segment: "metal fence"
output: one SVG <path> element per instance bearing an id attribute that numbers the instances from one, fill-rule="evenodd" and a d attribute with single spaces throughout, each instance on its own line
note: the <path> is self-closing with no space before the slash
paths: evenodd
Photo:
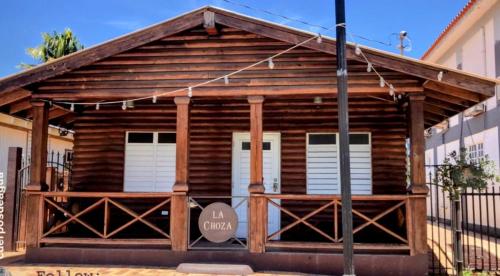
<path id="1" fill-rule="evenodd" d="M 25 233 L 22 232 L 26 229 L 24 223 L 27 217 L 25 202 L 26 195 L 24 192 L 25 188 L 29 185 L 31 173 L 30 164 L 30 156 L 22 159 L 20 168 L 17 172 L 16 199 L 15 203 L 16 217 L 14 227 L 14 238 L 16 241 L 16 249 L 23 249 L 25 245 Z M 47 185 L 46 190 L 51 191 L 66 191 L 70 190 L 71 177 L 72 173 L 72 155 L 64 153 L 52 151 L 47 153 Z"/>
<path id="2" fill-rule="evenodd" d="M 464 268 L 473 271 L 479 271 L 496 272 L 500 271 L 500 261 L 499 257 L 500 249 L 500 210 L 496 210 L 500 205 L 500 188 L 493 183 L 482 191 L 470 189 L 461 194 L 460 200 L 461 206 L 462 231 L 460 235 L 462 242 L 460 250 L 463 256 Z M 439 184 L 433 183 L 435 166 L 427 166 L 427 184 L 429 188 L 429 197 L 427 203 L 428 229 L 429 261 L 429 275 L 456 275 L 455 268 L 454 243 L 453 218 L 453 204 L 448 193 Z"/>

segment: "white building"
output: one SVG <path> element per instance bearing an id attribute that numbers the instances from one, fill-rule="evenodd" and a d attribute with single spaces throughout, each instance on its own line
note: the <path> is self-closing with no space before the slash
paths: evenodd
<path id="1" fill-rule="evenodd" d="M 449 24 L 423 56 L 423 60 L 441 64 L 450 67 L 493 78 L 500 78 L 500 0 L 470 0 L 458 15 Z M 430 129 L 426 141 L 426 165 L 435 165 L 442 164 L 445 157 L 454 151 L 459 152 L 461 141 L 463 146 L 468 150 L 472 158 L 481 158 L 486 156 L 495 163 L 497 174 L 500 174 L 500 130 L 500 93 L 498 88 L 495 96 L 456 116 Z M 474 210 L 493 210 L 494 206 L 493 200 L 480 201 L 467 196 L 468 209 L 464 210 L 467 216 L 467 221 L 473 221 L 477 224 L 487 225 L 489 222 L 500 221 L 500 211 L 495 216 L 493 212 L 474 212 Z M 434 189 L 430 191 L 434 204 L 428 203 L 428 215 L 434 214 L 442 218 L 450 218 L 450 202 L 444 198 L 444 194 Z M 486 188 L 490 193 L 494 188 L 496 193 L 500 191 L 499 183 L 494 183 Z M 432 168 L 428 168 L 428 172 L 432 172 Z M 439 202 L 439 206 L 434 203 Z"/>
<path id="2" fill-rule="evenodd" d="M 7 172 L 8 151 L 9 147 L 21 147 L 23 150 L 23 158 L 27 158 L 30 154 L 31 144 L 31 122 L 11 116 L 0 113 L 0 172 Z M 72 151 L 73 145 L 73 135 L 69 132 L 67 136 L 61 136 L 58 129 L 54 127 L 49 127 L 48 150 L 49 153 L 53 152 L 57 154 L 58 153 L 62 156 Z"/>
<path id="3" fill-rule="evenodd" d="M 440 64 L 450 67 L 497 79 L 500 75 L 500 0 L 470 0 L 462 10 L 444 30 L 421 59 Z M 452 117 L 449 121 L 433 127 L 426 142 L 426 165 L 441 164 L 446 156 L 454 151 L 458 151 L 460 147 L 460 137 L 463 137 L 463 146 L 467 149 L 477 158 L 487 155 L 489 159 L 495 162 L 497 170 L 499 173 L 500 155 L 499 139 L 500 115 L 500 96 L 497 90 L 497 95 L 493 97 L 462 114 Z M 463 124 L 459 123 L 463 118 Z"/>

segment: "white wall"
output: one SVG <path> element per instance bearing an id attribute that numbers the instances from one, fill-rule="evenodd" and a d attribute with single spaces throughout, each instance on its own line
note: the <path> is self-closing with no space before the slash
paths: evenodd
<path id="1" fill-rule="evenodd" d="M 4 126 L 0 126 L 0 172 L 3 172 L 5 176 L 7 171 L 8 153 L 8 147 L 19 147 L 23 148 L 23 156 L 28 146 L 28 136 L 27 131 L 20 130 Z"/>
<path id="2" fill-rule="evenodd" d="M 9 147 L 21 147 L 23 150 L 23 159 L 30 155 L 31 145 L 31 122 L 10 116 L 4 114 L 0 114 L 0 172 L 4 172 L 6 176 L 8 161 L 8 151 Z M 47 148 L 50 153 L 52 151 L 60 153 L 62 157 L 66 149 L 73 149 L 73 136 L 71 133 L 67 136 L 60 138 L 58 129 L 51 127 L 49 129 L 48 146 Z"/>

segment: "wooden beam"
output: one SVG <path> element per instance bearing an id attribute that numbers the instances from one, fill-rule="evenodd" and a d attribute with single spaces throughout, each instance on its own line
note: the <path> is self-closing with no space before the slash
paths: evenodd
<path id="1" fill-rule="evenodd" d="M 172 243 L 172 250 L 177 251 L 187 251 L 189 239 L 188 234 L 188 200 L 187 193 L 189 190 L 189 169 L 190 137 L 190 120 L 189 116 L 190 110 L 190 97 L 175 97 L 174 101 L 177 106 L 176 139 L 176 175 L 171 204 L 171 214 L 170 235 Z"/>
<path id="2" fill-rule="evenodd" d="M 188 192 L 189 188 L 188 184 L 189 180 L 189 155 L 190 137 L 189 132 L 190 124 L 189 111 L 190 107 L 189 105 L 190 101 L 190 97 L 175 97 L 174 100 L 177 106 L 176 140 L 176 174 L 175 183 L 173 187 L 173 192 Z"/>
<path id="3" fill-rule="evenodd" d="M 48 104 L 44 101 L 33 101 L 32 104 L 33 108 L 32 137 L 30 175 L 30 182 L 26 189 L 28 191 L 39 191 L 46 188 L 46 174 L 47 152 L 48 128 Z M 43 211 L 43 205 L 44 203 L 41 195 L 33 195 L 29 194 L 27 198 L 26 208 L 27 212 L 26 227 L 26 247 L 31 248 L 38 247 L 43 225 L 42 221 L 44 216 Z"/>
<path id="4" fill-rule="evenodd" d="M 49 112 L 49 116 L 48 114 L 49 120 L 50 120 L 63 116 L 67 115 L 67 114 L 71 113 L 71 111 L 64 108 L 58 106 L 54 106 Z"/>
<path id="5" fill-rule="evenodd" d="M 27 98 L 27 99 L 16 102 L 10 105 L 9 110 L 9 114 L 13 114 L 26 110 L 30 109 L 32 107 L 31 102 L 31 98 Z"/>
<path id="6" fill-rule="evenodd" d="M 24 218 L 20 216 L 16 216 L 16 213 L 21 209 L 16 207 L 20 206 L 19 198 L 20 200 L 22 196 L 18 193 L 23 189 L 17 185 L 21 185 L 18 180 L 18 172 L 21 168 L 22 152 L 22 148 L 18 147 L 8 147 L 7 175 L 6 190 L 4 196 L 4 214 L 3 218 L 4 224 L 4 239 L 5 251 L 10 252 L 16 251 L 16 243 L 19 230 L 17 226 L 21 224 L 19 220 Z"/>
<path id="7" fill-rule="evenodd" d="M 249 96 L 248 101 L 250 105 L 250 138 L 251 142 L 250 157 L 250 184 L 248 188 L 250 194 L 249 203 L 249 251 L 252 253 L 261 253 L 265 252 L 265 246 L 267 234 L 266 232 L 267 226 L 267 199 L 262 196 L 255 196 L 265 192 L 265 188 L 263 184 L 263 107 L 264 97 L 260 96 Z"/>
<path id="8" fill-rule="evenodd" d="M 203 25 L 205 29 L 209 35 L 217 35 L 218 33 L 215 22 L 215 16 L 214 12 L 210 11 L 205 11 L 203 14 L 204 19 L 204 23 Z"/>
<path id="9" fill-rule="evenodd" d="M 426 194 L 428 191 L 425 180 L 425 150 L 424 127 L 424 102 L 425 96 L 421 95 L 409 95 L 409 117 L 410 149 L 411 181 L 409 191 L 415 194 Z"/>
<path id="10" fill-rule="evenodd" d="M 48 126 L 48 104 L 44 101 L 33 101 L 32 103 L 33 109 L 32 135 L 31 158 L 31 165 L 30 170 L 31 176 L 29 185 L 25 188 L 28 190 L 42 190 L 46 185 L 46 174 L 47 152 Z"/>
<path id="11" fill-rule="evenodd" d="M 487 98 L 488 97 L 481 97 L 481 95 L 476 93 L 471 92 L 467 90 L 452 86 L 442 83 L 428 80 L 423 83 L 423 88 L 431 90 L 436 91 L 456 97 L 475 102 L 477 103 Z"/>
<path id="12" fill-rule="evenodd" d="M 248 188 L 250 193 L 264 193 L 263 176 L 263 151 L 262 147 L 263 139 L 263 104 L 264 98 L 261 96 L 251 96 L 247 98 L 250 105 L 250 137 L 251 141 L 250 160 L 250 184 Z"/>
<path id="13" fill-rule="evenodd" d="M 450 71 L 436 66 L 432 66 L 423 62 L 383 52 L 364 48 L 363 51 L 366 56 L 374 66 L 379 66 L 396 71 L 426 79 L 435 80 L 440 71 L 446 71 L 442 82 L 457 87 L 461 87 L 468 90 L 488 96 L 493 96 L 495 92 L 495 87 L 496 83 L 480 78 L 454 71 Z M 213 8 L 208 9 L 215 11 L 215 21 L 220 24 L 258 34 L 293 44 L 297 44 L 311 37 L 310 34 L 269 23 Z M 304 44 L 304 47 L 336 55 L 336 51 L 335 40 L 327 39 L 323 39 L 323 43 L 318 43 L 314 40 Z M 348 45 L 347 50 L 347 58 L 353 60 L 364 62 L 364 59 L 355 54 L 355 50 L 353 45 Z"/>
<path id="14" fill-rule="evenodd" d="M 7 92 L 5 93 L 0 93 L 0 107 L 19 101 L 30 96 L 31 96 L 31 91 L 24 89 L 21 88 L 16 90 Z"/>
<path id="15" fill-rule="evenodd" d="M 302 95 L 330 95 L 338 93 L 336 87 L 331 85 L 309 85 L 291 86 L 284 85 L 280 86 L 268 86 L 254 87 L 250 86 L 232 87 L 198 87 L 193 90 L 193 97 L 230 97 L 238 96 L 242 97 L 247 96 L 279 96 Z M 54 100 L 122 100 L 126 98 L 144 97 L 146 95 L 158 94 L 170 92 L 174 89 L 158 88 L 149 88 L 147 89 L 92 89 L 76 91 L 61 91 L 57 93 L 38 93 L 32 96 L 36 99 L 50 98 Z M 349 93 L 353 95 L 388 94 L 388 89 L 375 85 L 373 86 L 349 86 Z M 419 93 L 423 92 L 423 87 L 411 86 L 409 87 L 398 87 L 398 92 L 413 93 Z M 181 96 L 187 96 L 185 91 L 167 94 L 165 98 Z"/>

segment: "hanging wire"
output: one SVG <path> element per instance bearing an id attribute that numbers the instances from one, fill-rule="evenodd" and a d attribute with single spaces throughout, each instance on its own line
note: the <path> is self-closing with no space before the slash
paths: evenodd
<path id="1" fill-rule="evenodd" d="M 290 21 L 296 22 L 307 26 L 321 29 L 325 31 L 329 31 L 332 29 L 327 27 L 300 19 L 294 18 L 280 14 L 267 10 L 250 6 L 250 5 L 235 1 L 231 0 L 221 0 L 227 3 L 242 7 L 250 10 L 267 14 L 276 17 Z M 392 41 L 386 42 L 370 38 L 360 35 L 352 35 L 359 39 L 384 45 L 385 46 L 393 46 Z M 344 26 L 345 28 L 345 23 Z"/>

